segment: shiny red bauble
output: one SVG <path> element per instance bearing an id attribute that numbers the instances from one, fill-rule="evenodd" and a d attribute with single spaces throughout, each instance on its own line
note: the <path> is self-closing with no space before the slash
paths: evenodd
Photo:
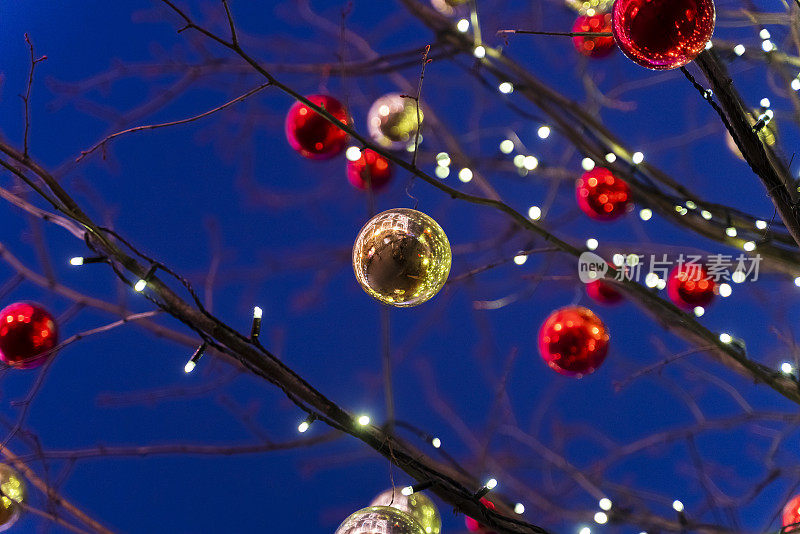
<path id="1" fill-rule="evenodd" d="M 347 168 L 347 174 L 349 182 L 355 187 L 362 190 L 370 188 L 374 190 L 379 190 L 386 186 L 390 180 L 392 174 L 390 165 L 388 160 L 379 154 L 370 149 L 366 149 L 361 151 L 360 159 L 353 161 L 348 161 Z"/>
<path id="2" fill-rule="evenodd" d="M 628 58 L 640 65 L 653 70 L 661 70 L 678 68 L 692 61 L 705 47 L 713 33 L 715 21 L 715 9 L 713 0 L 616 0 L 613 9 L 613 33 L 618 46 Z"/>
<path id="3" fill-rule="evenodd" d="M 288 141 L 292 148 L 306 158 L 319 160 L 332 158 L 342 152 L 347 142 L 347 134 L 308 106 L 301 102 L 296 102 L 288 112 L 285 123 L 285 133 Z M 306 98 L 314 104 L 324 109 L 342 123 L 349 123 L 348 115 L 344 107 L 338 100 L 326 95 L 311 95 Z"/>
<path id="4" fill-rule="evenodd" d="M 782 527 L 796 526 L 800 531 L 800 493 L 788 501 L 782 512 Z"/>
<path id="5" fill-rule="evenodd" d="M 601 58 L 607 56 L 614 50 L 615 46 L 613 37 L 609 36 L 573 36 L 573 43 L 577 51 L 584 56 L 595 58 Z M 598 32 L 608 33 L 612 32 L 612 15 L 609 13 L 598 13 L 591 16 L 581 16 L 577 18 L 572 28 L 572 32 Z"/>
<path id="6" fill-rule="evenodd" d="M 576 182 L 576 196 L 580 209 L 589 216 L 598 220 L 614 220 L 625 214 L 631 207 L 631 195 L 629 187 L 624 181 L 616 177 L 607 169 L 600 167 L 596 167 L 585 173 Z"/>
<path id="7" fill-rule="evenodd" d="M 57 345 L 58 339 L 58 331 L 56 323 L 51 314 L 37 303 L 19 302 L 10 305 L 0 311 L 0 359 L 9 366 L 21 368 L 33 368 L 42 365 L 51 354 L 49 351 Z"/>
<path id="8" fill-rule="evenodd" d="M 495 531 L 489 529 L 480 523 L 476 520 L 470 517 L 466 516 L 465 519 L 465 524 L 469 532 L 477 532 L 480 534 L 495 534 Z M 480 502 L 489 509 L 494 510 L 496 506 L 490 501 L 485 497 L 480 499 Z"/>
<path id="9" fill-rule="evenodd" d="M 596 280 L 586 284 L 586 292 L 588 296 L 598 303 L 609 305 L 617 304 L 623 300 L 623 296 L 611 283 L 601 280 Z"/>
<path id="10" fill-rule="evenodd" d="M 542 325 L 539 331 L 538 340 L 540 355 L 551 368 L 562 374 L 579 378 L 595 371 L 602 363 L 606 357 L 610 337 L 604 324 L 593 312 L 586 308 L 573 306 L 560 309 L 552 313 Z"/>
<path id="11" fill-rule="evenodd" d="M 715 281 L 710 279 L 706 270 L 701 264 L 684 264 L 676 267 L 670 272 L 667 284 L 668 295 L 675 305 L 686 310 L 691 310 L 698 306 L 704 307 L 711 303 L 715 296 Z"/>

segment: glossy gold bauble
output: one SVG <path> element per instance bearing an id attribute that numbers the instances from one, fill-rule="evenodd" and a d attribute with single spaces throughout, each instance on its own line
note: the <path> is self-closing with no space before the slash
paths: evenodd
<path id="1" fill-rule="evenodd" d="M 441 530 L 441 518 L 437 508 L 431 499 L 422 493 L 414 493 L 408 496 L 403 495 L 400 488 L 390 488 L 380 494 L 372 501 L 371 506 L 389 506 L 400 510 L 408 514 L 416 520 L 423 528 L 426 534 L 440 534 Z"/>
<path id="2" fill-rule="evenodd" d="M 574 10 L 581 15 L 592 16 L 599 14 L 610 12 L 614 4 L 614 0 L 566 0 L 566 5 Z"/>
<path id="3" fill-rule="evenodd" d="M 414 143 L 417 130 L 423 119 L 423 113 L 421 108 L 417 116 L 417 105 L 414 99 L 403 97 L 400 93 L 389 93 L 377 99 L 370 108 L 367 117 L 369 134 L 375 142 L 386 148 L 394 150 L 402 149 Z"/>
<path id="4" fill-rule="evenodd" d="M 396 208 L 381 213 L 369 220 L 359 233 L 354 245 L 352 258 L 355 275 L 362 288 L 376 300 L 398 307 L 409 307 L 418 305 L 432 298 L 445 284 L 450 270 L 452 257 L 448 239 L 441 227 L 428 215 L 412 209 Z"/>
<path id="5" fill-rule="evenodd" d="M 25 484 L 20 474 L 13 468 L 5 464 L 0 464 L 0 492 L 2 492 L 2 496 L 0 496 L 0 532 L 7 530 L 15 524 L 21 513 L 21 507 L 18 503 L 24 502 L 26 495 Z"/>
<path id="6" fill-rule="evenodd" d="M 358 511 L 350 515 L 337 529 L 334 534 L 426 534 L 418 522 L 409 515 L 395 508 L 384 506 L 372 506 Z"/>

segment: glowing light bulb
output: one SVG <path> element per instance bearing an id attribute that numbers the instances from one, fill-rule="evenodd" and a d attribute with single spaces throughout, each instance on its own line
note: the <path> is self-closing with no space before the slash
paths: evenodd
<path id="1" fill-rule="evenodd" d="M 673 509 L 678 512 L 683 512 L 684 510 L 684 506 L 682 502 L 678 500 L 675 500 L 672 504 Z"/>
<path id="2" fill-rule="evenodd" d="M 346 158 L 350 161 L 358 161 L 361 157 L 361 149 L 355 146 L 351 146 L 346 150 L 345 154 Z"/>
<path id="3" fill-rule="evenodd" d="M 727 333 L 723 333 L 721 334 L 720 334 L 719 338 L 722 343 L 729 344 L 731 343 L 733 338 L 728 334 Z M 677 501 L 675 502 L 680 502 L 678 501 Z"/>
<path id="4" fill-rule="evenodd" d="M 503 82 L 498 86 L 498 90 L 502 93 L 505 94 L 509 94 L 513 92 L 514 88 L 512 84 L 508 82 Z"/>
<path id="5" fill-rule="evenodd" d="M 545 125 L 546 126 L 542 126 L 537 130 L 537 134 L 539 138 L 544 139 L 548 138 L 551 132 L 551 128 Z"/>
<path id="6" fill-rule="evenodd" d="M 432 439 L 431 443 L 433 447 L 438 449 L 439 448 L 441 447 L 441 440 L 437 437 L 436 437 Z"/>
<path id="7" fill-rule="evenodd" d="M 788 362 L 783 362 L 780 367 L 781 371 L 785 374 L 789 375 L 793 374 L 794 370 L 794 368 L 792 364 Z"/>
<path id="8" fill-rule="evenodd" d="M 147 282 L 143 279 L 141 279 L 136 282 L 134 286 L 134 290 L 138 292 L 142 292 L 146 288 Z"/>
<path id="9" fill-rule="evenodd" d="M 599 243 L 597 239 L 591 238 L 586 241 L 586 246 L 588 250 L 593 251 L 597 249 L 599 245 Z"/>
<path id="10" fill-rule="evenodd" d="M 469 20 L 465 19 L 461 19 L 457 22 L 456 26 L 459 31 L 463 33 L 467 32 L 469 30 L 470 24 Z"/>
<path id="11" fill-rule="evenodd" d="M 458 177 L 461 182 L 466 183 L 470 182 L 473 178 L 473 172 L 468 168 L 462 168 L 459 172 Z"/>
<path id="12" fill-rule="evenodd" d="M 84 258 L 82 257 L 74 257 L 69 260 L 70 264 L 74 266 L 80 266 L 84 264 Z"/>
<path id="13" fill-rule="evenodd" d="M 500 144 L 500 151 L 505 154 L 507 154 L 511 153 L 514 149 L 514 142 L 508 139 L 504 139 Z"/>
<path id="14" fill-rule="evenodd" d="M 371 418 L 367 415 L 360 415 L 357 420 L 358 424 L 362 426 L 366 426 L 370 424 Z"/>
<path id="15" fill-rule="evenodd" d="M 733 49 L 734 53 L 738 56 L 742 56 L 745 52 L 746 51 L 745 46 L 741 44 L 737 44 Z"/>
<path id="16" fill-rule="evenodd" d="M 612 507 L 612 502 L 610 499 L 606 498 L 601 498 L 598 504 L 600 508 L 605 511 L 609 511 Z"/>
<path id="17" fill-rule="evenodd" d="M 637 165 L 643 162 L 644 160 L 644 154 L 641 152 L 635 152 L 632 156 L 632 162 Z"/>
<path id="18" fill-rule="evenodd" d="M 186 374 L 190 373 L 194 370 L 196 366 L 196 362 L 189 360 L 185 365 L 184 370 Z"/>
<path id="19" fill-rule="evenodd" d="M 484 58 L 486 54 L 486 48 L 480 45 L 476 47 L 475 48 L 473 52 L 473 53 L 476 58 L 480 59 Z"/>
<path id="20" fill-rule="evenodd" d="M 595 168 L 595 162 L 590 158 L 587 157 L 582 159 L 581 165 L 583 169 L 584 170 L 588 172 Z"/>
<path id="21" fill-rule="evenodd" d="M 645 208 L 639 211 L 641 212 L 639 213 L 641 220 L 646 221 L 650 220 L 652 216 L 652 210 L 648 209 L 649 208 Z"/>

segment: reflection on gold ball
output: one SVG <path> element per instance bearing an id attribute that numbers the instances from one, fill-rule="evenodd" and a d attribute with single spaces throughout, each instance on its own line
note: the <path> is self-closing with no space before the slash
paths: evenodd
<path id="1" fill-rule="evenodd" d="M 0 464 L 0 492 L 2 492 L 2 496 L 0 496 L 0 532 L 4 531 L 12 527 L 19 517 L 21 513 L 21 508 L 17 503 L 22 502 L 25 498 L 26 492 L 24 483 L 20 474 L 11 467 L 5 464 Z"/>
<path id="2" fill-rule="evenodd" d="M 441 519 L 437 508 L 432 500 L 422 493 L 414 493 L 409 496 L 402 495 L 400 488 L 390 488 L 377 496 L 369 506 L 389 506 L 400 510 L 408 514 L 416 520 L 423 528 L 426 534 L 440 534 L 441 530 Z"/>
<path id="3" fill-rule="evenodd" d="M 566 5 L 573 9 L 581 15 L 592 16 L 598 14 L 602 14 L 610 12 L 613 6 L 614 2 L 613 0 L 566 0 Z"/>
<path id="4" fill-rule="evenodd" d="M 334 534 L 426 534 L 421 526 L 409 515 L 395 508 L 384 506 L 372 506 L 358 511 L 350 515 L 337 529 Z"/>
<path id="5" fill-rule="evenodd" d="M 759 138 L 765 145 L 770 147 L 774 146 L 777 141 L 778 132 L 776 120 L 773 118 L 760 129 L 757 134 Z M 730 133 L 726 131 L 726 144 L 733 154 L 739 159 L 744 160 L 743 156 Z M 751 126 L 756 124 L 757 120 L 760 115 L 759 111 L 754 111 L 747 115 L 748 120 Z"/>
<path id="6" fill-rule="evenodd" d="M 372 139 L 383 147 L 395 150 L 405 148 L 410 144 L 414 143 L 418 126 L 422 122 L 423 116 L 422 110 L 419 111 L 419 121 L 417 114 L 417 104 L 413 99 L 404 97 L 399 93 L 389 93 L 377 99 L 373 104 L 368 112 L 367 119 L 369 132 Z"/>
<path id="7" fill-rule="evenodd" d="M 374 298 L 384 303 L 399 307 L 409 307 L 418 305 L 432 298 L 445 284 L 450 270 L 452 257 L 448 239 L 441 227 L 428 215 L 412 209 L 398 208 L 380 213 L 368 221 L 359 233 L 354 245 L 352 259 L 356 278 L 364 290 Z"/>

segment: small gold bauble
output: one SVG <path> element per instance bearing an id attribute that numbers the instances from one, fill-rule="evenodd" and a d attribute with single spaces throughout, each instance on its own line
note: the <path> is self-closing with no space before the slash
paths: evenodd
<path id="1" fill-rule="evenodd" d="M 409 515 L 395 508 L 384 506 L 372 506 L 358 511 L 350 515 L 337 529 L 334 534 L 425 534 L 423 528 Z"/>
<path id="2" fill-rule="evenodd" d="M 423 111 L 419 109 L 419 118 L 417 114 L 417 104 L 413 99 L 405 97 L 398 93 L 389 93 L 377 99 L 369 109 L 367 117 L 369 134 L 374 141 L 384 147 L 395 150 L 405 148 L 415 141 L 417 130 L 423 119 Z"/>
<path id="3" fill-rule="evenodd" d="M 21 508 L 17 503 L 25 501 L 26 491 L 24 481 L 19 473 L 11 467 L 5 464 L 0 464 L 0 492 L 2 492 L 2 496 L 0 496 L 0 532 L 4 531 L 12 527 L 18 519 L 21 513 Z"/>
<path id="4" fill-rule="evenodd" d="M 615 0 L 566 0 L 566 5 L 576 11 L 579 15 L 593 16 L 596 14 L 609 13 L 612 9 Z"/>
<path id="5" fill-rule="evenodd" d="M 400 488 L 390 488 L 378 495 L 369 506 L 390 506 L 398 509 L 408 514 L 416 520 L 423 528 L 426 534 L 440 534 L 441 530 L 441 518 L 437 508 L 431 499 L 422 493 L 414 493 L 408 497 L 402 494 Z"/>
<path id="6" fill-rule="evenodd" d="M 376 300 L 398 307 L 409 307 L 418 305 L 432 298 L 445 284 L 450 270 L 452 258 L 449 242 L 442 228 L 428 215 L 412 209 L 396 208 L 380 213 L 368 221 L 359 233 L 354 245 L 352 258 L 355 275 L 362 288 Z"/>
<path id="7" fill-rule="evenodd" d="M 758 137 L 764 145 L 771 147 L 775 145 L 777 141 L 778 130 L 776 120 L 773 118 L 766 123 L 757 133 Z M 730 133 L 726 131 L 726 143 L 731 152 L 740 160 L 744 160 L 743 156 Z M 751 126 L 756 124 L 760 115 L 759 111 L 754 111 L 746 115 Z"/>

